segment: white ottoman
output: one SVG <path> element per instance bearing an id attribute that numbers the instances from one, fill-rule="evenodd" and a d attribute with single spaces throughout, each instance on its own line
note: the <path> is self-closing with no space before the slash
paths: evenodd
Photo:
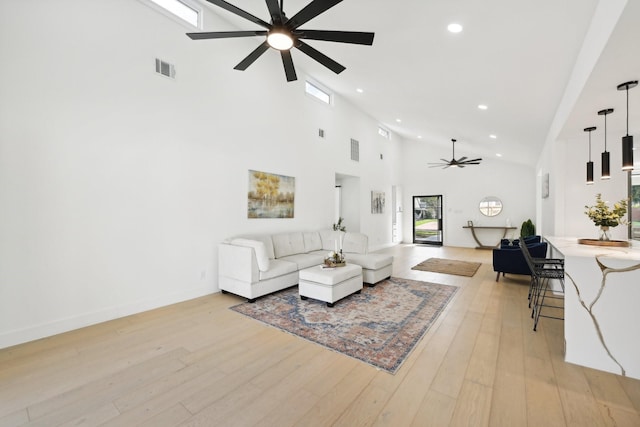
<path id="1" fill-rule="evenodd" d="M 342 267 L 336 267 L 332 269 L 325 269 L 320 266 L 316 266 L 305 269 L 299 271 L 299 294 L 302 299 L 312 298 L 318 300 L 326 302 L 328 307 L 333 307 L 335 302 L 345 297 L 354 293 L 358 293 L 363 289 L 362 267 L 355 264 L 348 264 Z"/>

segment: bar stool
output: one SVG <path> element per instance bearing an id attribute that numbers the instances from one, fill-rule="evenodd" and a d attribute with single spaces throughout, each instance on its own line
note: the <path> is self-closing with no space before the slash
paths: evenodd
<path id="1" fill-rule="evenodd" d="M 532 272 L 529 293 L 529 307 L 532 308 L 532 317 L 534 320 L 534 325 L 533 330 L 536 331 L 539 318 L 543 317 L 561 320 L 565 318 L 551 315 L 542 314 L 542 308 L 545 307 L 555 310 L 564 310 L 563 306 L 552 304 L 545 304 L 545 299 L 564 300 L 564 260 L 557 258 L 533 258 L 530 253 L 525 243 L 520 242 L 520 247 L 527 263 Z M 553 290 L 549 285 L 550 279 L 557 279 L 561 286 L 561 291 Z"/>

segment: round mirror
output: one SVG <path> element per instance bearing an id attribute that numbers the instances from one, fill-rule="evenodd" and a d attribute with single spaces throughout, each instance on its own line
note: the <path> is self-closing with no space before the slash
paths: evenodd
<path id="1" fill-rule="evenodd" d="M 496 197 L 490 196 L 482 199 L 479 204 L 479 209 L 482 214 L 489 217 L 497 216 L 502 210 L 502 203 L 500 199 Z"/>

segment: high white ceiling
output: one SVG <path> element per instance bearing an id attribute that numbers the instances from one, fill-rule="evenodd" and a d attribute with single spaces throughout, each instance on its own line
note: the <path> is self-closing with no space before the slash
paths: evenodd
<path id="1" fill-rule="evenodd" d="M 587 0 L 550 0 L 528 1 L 500 0 L 345 0 L 301 27 L 308 29 L 362 31 L 376 32 L 372 47 L 319 41 L 306 42 L 348 68 L 337 76 L 296 49 L 292 53 L 299 77 L 305 73 L 367 112 L 384 126 L 410 140 L 450 146 L 450 138 L 458 138 L 457 153 L 495 157 L 499 152 L 504 160 L 531 164 L 536 161 L 547 136 L 579 141 L 584 135 L 583 128 L 591 125 L 602 126 L 602 118 L 595 113 L 600 109 L 616 107 L 617 117 L 610 116 L 609 130 L 624 125 L 623 114 L 626 109 L 624 94 L 616 91 L 617 84 L 640 77 L 640 56 L 635 45 L 640 38 L 640 8 L 637 1 L 630 1 L 619 20 L 619 12 L 628 1 L 621 0 Z M 264 0 L 227 0 L 233 4 L 267 21 L 269 16 Z M 213 11 L 239 29 L 260 29 L 254 24 L 211 5 Z M 286 0 L 283 7 L 290 18 L 311 0 Z M 637 103 L 637 123 L 640 119 L 640 88 L 630 92 L 631 111 Z M 446 26 L 453 22 L 463 25 L 464 29 L 460 34 L 449 33 Z M 227 30 L 205 25 L 204 31 Z M 478 109 L 479 104 L 488 105 L 487 111 Z M 229 68 L 237 63 L 230 59 Z"/>

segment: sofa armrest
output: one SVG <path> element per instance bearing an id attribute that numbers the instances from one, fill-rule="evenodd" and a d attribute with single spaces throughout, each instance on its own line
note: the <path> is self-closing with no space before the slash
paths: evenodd
<path id="1" fill-rule="evenodd" d="M 218 267 L 219 275 L 250 283 L 254 283 L 259 281 L 259 269 L 255 252 L 253 248 L 244 246 L 240 246 L 224 243 L 218 245 L 219 252 L 218 257 Z"/>

